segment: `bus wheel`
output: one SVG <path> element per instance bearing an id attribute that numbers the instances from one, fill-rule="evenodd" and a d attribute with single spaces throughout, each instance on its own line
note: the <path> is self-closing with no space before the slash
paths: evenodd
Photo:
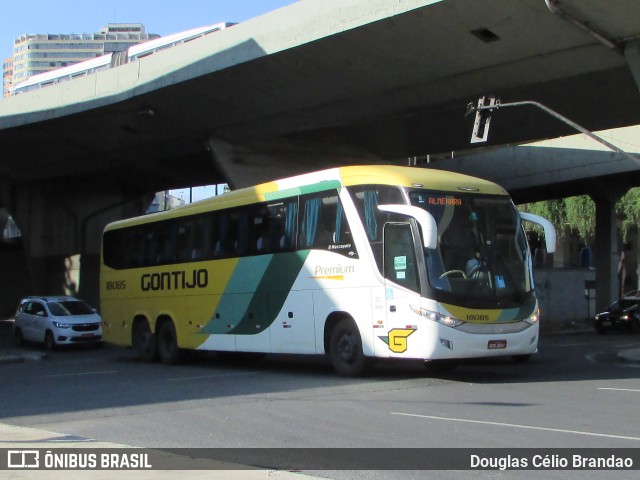
<path id="1" fill-rule="evenodd" d="M 353 320 L 343 319 L 336 325 L 331 334 L 329 355 L 332 365 L 339 375 L 353 377 L 360 375 L 365 371 L 367 360 L 363 353 L 361 338 L 358 330 Z"/>
<path id="2" fill-rule="evenodd" d="M 177 344 L 177 337 L 175 327 L 171 321 L 165 321 L 160 326 L 157 336 L 158 353 L 161 361 L 165 364 L 172 365 L 179 363 L 182 356 Z"/>
<path id="3" fill-rule="evenodd" d="M 135 323 L 133 328 L 132 345 L 138 358 L 144 361 L 151 362 L 157 360 L 157 351 L 155 338 L 151 332 L 148 323 L 146 321 L 139 321 Z"/>

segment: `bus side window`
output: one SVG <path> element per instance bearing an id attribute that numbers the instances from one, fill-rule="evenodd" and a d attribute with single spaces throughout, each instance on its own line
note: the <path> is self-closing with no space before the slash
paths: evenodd
<path id="1" fill-rule="evenodd" d="M 172 221 L 166 221 L 158 224 L 154 230 L 155 238 L 154 240 L 157 244 L 157 252 L 154 265 L 158 265 L 174 263 L 176 262 L 177 249 L 177 242 L 178 226 L 176 222 Z"/>
<path id="2" fill-rule="evenodd" d="M 305 197 L 302 202 L 302 215 L 299 232 L 299 246 L 304 249 L 313 248 L 317 240 L 317 235 L 318 223 L 321 206 L 321 199 L 316 197 Z"/>
<path id="3" fill-rule="evenodd" d="M 206 218 L 201 216 L 188 220 L 182 220 L 178 226 L 177 233 L 177 251 L 178 261 L 184 262 L 207 259 L 208 253 L 207 249 L 211 242 L 206 239 L 211 233 L 211 225 Z"/>
<path id="4" fill-rule="evenodd" d="M 387 223 L 384 229 L 384 275 L 388 280 L 401 285 L 413 291 L 419 291 L 419 284 L 414 242 L 410 224 L 404 223 Z"/>
<path id="5" fill-rule="evenodd" d="M 177 231 L 177 243 L 176 247 L 177 251 L 177 260 L 181 262 L 188 261 L 190 257 L 189 251 L 190 237 L 192 233 L 192 229 L 193 227 L 192 222 L 182 220 L 178 226 Z"/>
<path id="6" fill-rule="evenodd" d="M 216 258 L 226 258 L 235 255 L 235 247 L 237 231 L 237 228 L 234 228 L 236 222 L 233 222 L 229 213 L 223 212 L 218 215 L 219 227 L 219 237 L 215 247 L 214 254 Z"/>
<path id="7" fill-rule="evenodd" d="M 220 236 L 219 214 L 216 212 L 212 212 L 205 217 L 205 222 L 209 225 L 209 229 L 210 233 L 207 242 L 208 242 L 207 247 L 207 258 L 209 259 L 216 258 L 218 255 L 217 248 L 219 244 Z"/>
<path id="8" fill-rule="evenodd" d="M 254 218 L 252 213 L 253 206 L 245 206 L 238 209 L 236 213 L 237 223 L 237 232 L 235 248 L 235 252 L 237 256 L 246 256 L 250 254 L 255 242 L 253 238 L 254 230 Z"/>
<path id="9" fill-rule="evenodd" d="M 145 235 L 143 229 L 140 227 L 135 227 L 131 229 L 130 236 L 130 256 L 127 260 L 127 268 L 136 268 L 144 265 L 145 239 Z"/>
<path id="10" fill-rule="evenodd" d="M 193 233 L 190 244 L 190 252 L 192 260 L 202 260 L 209 257 L 209 253 L 208 249 L 211 244 L 210 238 L 211 236 L 211 224 L 207 218 L 201 217 L 194 221 Z"/>
<path id="11" fill-rule="evenodd" d="M 399 188 L 385 185 L 367 185 L 356 187 L 348 187 L 348 190 L 354 202 L 366 233 L 379 271 L 382 273 L 383 269 L 383 257 L 382 230 L 386 222 L 391 221 L 395 216 L 386 212 L 379 210 L 377 205 L 384 204 L 404 204 L 406 203 Z"/>
<path id="12" fill-rule="evenodd" d="M 298 227 L 298 199 L 297 197 L 285 203 L 282 213 L 282 234 L 278 240 L 278 248 L 284 251 L 290 251 L 296 249 L 296 239 Z"/>
<path id="13" fill-rule="evenodd" d="M 257 211 L 254 218 L 255 250 L 257 254 L 262 254 L 273 253 L 281 250 L 280 245 L 280 241 L 282 226 L 284 222 L 283 213 L 283 202 L 270 205 L 261 205 Z"/>
<path id="14" fill-rule="evenodd" d="M 350 230 L 342 205 L 336 192 L 332 191 L 320 196 L 315 195 L 302 198 L 302 218 L 300 223 L 299 248 L 311 248 L 327 250 L 357 259 L 357 254 Z"/>

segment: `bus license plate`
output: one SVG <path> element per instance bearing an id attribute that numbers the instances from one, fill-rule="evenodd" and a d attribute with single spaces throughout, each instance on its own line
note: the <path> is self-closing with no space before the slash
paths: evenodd
<path id="1" fill-rule="evenodd" d="M 490 340 L 489 339 L 487 348 L 490 349 L 505 349 L 507 345 L 507 340 Z"/>

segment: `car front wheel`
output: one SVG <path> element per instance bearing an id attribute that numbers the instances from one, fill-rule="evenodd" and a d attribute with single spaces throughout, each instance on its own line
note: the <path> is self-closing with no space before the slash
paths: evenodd
<path id="1" fill-rule="evenodd" d="M 44 344 L 46 350 L 52 351 L 56 349 L 56 344 L 54 336 L 52 332 L 48 330 L 45 335 Z"/>

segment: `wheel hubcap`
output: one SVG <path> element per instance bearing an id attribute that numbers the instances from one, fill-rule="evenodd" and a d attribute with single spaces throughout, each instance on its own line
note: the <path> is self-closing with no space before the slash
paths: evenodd
<path id="1" fill-rule="evenodd" d="M 340 358 L 343 362 L 348 363 L 352 363 L 354 358 L 355 345 L 351 334 L 344 334 L 340 339 L 338 343 L 338 350 Z"/>

